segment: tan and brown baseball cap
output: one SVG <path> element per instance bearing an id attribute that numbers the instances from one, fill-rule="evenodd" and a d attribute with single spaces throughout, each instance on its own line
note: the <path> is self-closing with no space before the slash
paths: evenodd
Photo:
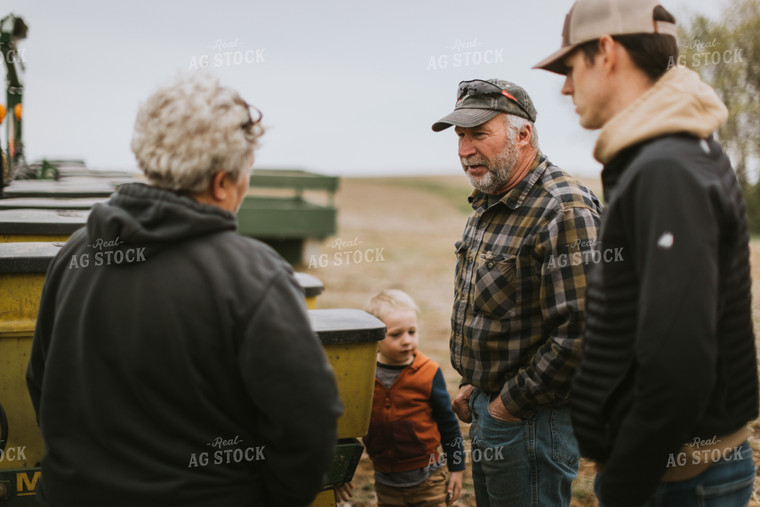
<path id="1" fill-rule="evenodd" d="M 577 0 L 570 10 L 566 17 L 562 35 L 562 44 L 560 49 L 534 66 L 533 68 L 546 70 L 564 75 L 568 72 L 563 60 L 577 47 L 585 42 L 597 39 L 604 35 L 617 35 L 647 33 L 657 33 L 678 37 L 675 23 L 654 20 L 654 8 L 661 5 L 658 0 Z"/>

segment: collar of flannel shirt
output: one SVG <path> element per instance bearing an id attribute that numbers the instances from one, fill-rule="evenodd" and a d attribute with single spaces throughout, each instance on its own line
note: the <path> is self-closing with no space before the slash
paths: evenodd
<path id="1" fill-rule="evenodd" d="M 539 150 L 529 171 L 523 179 L 514 188 L 503 195 L 499 201 L 511 209 L 517 209 L 522 205 L 527 195 L 541 176 L 546 168 L 548 158 Z M 473 209 L 477 209 L 482 206 L 487 205 L 488 201 L 488 195 L 475 188 L 468 199 Z"/>

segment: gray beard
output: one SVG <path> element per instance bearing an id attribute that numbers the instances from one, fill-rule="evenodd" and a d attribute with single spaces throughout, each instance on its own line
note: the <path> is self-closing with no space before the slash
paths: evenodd
<path id="1" fill-rule="evenodd" d="M 475 164 L 485 165 L 489 171 L 481 177 L 473 177 L 468 171 L 467 176 L 472 186 L 478 190 L 487 194 L 495 195 L 506 186 L 512 171 L 516 164 L 520 155 L 514 145 L 514 138 L 511 139 L 508 137 L 506 146 L 502 152 L 495 157 L 489 164 L 487 160 L 478 158 L 462 159 L 463 166 Z"/>

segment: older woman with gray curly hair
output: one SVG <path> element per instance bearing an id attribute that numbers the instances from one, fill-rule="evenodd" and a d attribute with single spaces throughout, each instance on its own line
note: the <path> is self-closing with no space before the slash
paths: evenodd
<path id="1" fill-rule="evenodd" d="M 242 186 L 243 177 L 248 181 L 248 170 L 253 162 L 253 151 L 264 130 L 261 126 L 261 113 L 245 102 L 235 90 L 223 87 L 209 74 L 200 74 L 191 78 L 178 81 L 157 91 L 140 108 L 135 125 L 131 146 L 139 165 L 151 185 L 190 195 L 205 202 L 216 194 L 207 194 L 221 171 L 233 187 Z M 251 108 L 255 111 L 255 120 L 251 114 Z"/>
<path id="2" fill-rule="evenodd" d="M 50 267 L 42 295 L 27 379 L 46 449 L 36 496 L 41 505 L 178 506 L 237 505 L 307 505 L 318 491 L 336 441 L 336 419 L 342 413 L 333 374 L 307 317 L 303 296 L 290 267 L 268 245 L 237 235 L 235 213 L 246 192 L 254 148 L 261 133 L 260 114 L 251 115 L 249 105 L 235 92 L 208 75 L 192 75 L 158 90 L 140 107 L 131 146 L 149 182 L 122 185 L 108 202 L 94 206 L 86 227 L 74 233 Z"/>

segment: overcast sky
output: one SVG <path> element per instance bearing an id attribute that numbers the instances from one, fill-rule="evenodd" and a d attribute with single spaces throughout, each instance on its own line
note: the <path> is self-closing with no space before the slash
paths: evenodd
<path id="1" fill-rule="evenodd" d="M 597 134 L 580 129 L 570 99 L 559 94 L 563 78 L 530 67 L 559 47 L 564 16 L 572 4 L 570 0 L 481 0 L 474 2 L 436 0 L 332 1 L 256 1 L 160 0 L 100 1 L 3 0 L 0 18 L 11 12 L 23 17 L 29 27 L 28 38 L 18 45 L 25 65 L 24 138 L 28 160 L 49 157 L 83 158 L 94 169 L 135 169 L 129 145 L 138 104 L 179 70 L 193 70 L 205 66 L 263 111 L 268 131 L 259 150 L 255 167 L 298 168 L 341 176 L 461 173 L 456 153 L 456 137 L 451 130 L 433 134 L 430 125 L 453 109 L 457 85 L 460 80 L 497 77 L 513 81 L 526 88 L 538 109 L 537 127 L 542 149 L 554 163 L 576 174 L 597 175 L 600 168 L 590 155 Z M 678 19 L 688 19 L 697 12 L 717 17 L 724 1 L 662 0 Z"/>

